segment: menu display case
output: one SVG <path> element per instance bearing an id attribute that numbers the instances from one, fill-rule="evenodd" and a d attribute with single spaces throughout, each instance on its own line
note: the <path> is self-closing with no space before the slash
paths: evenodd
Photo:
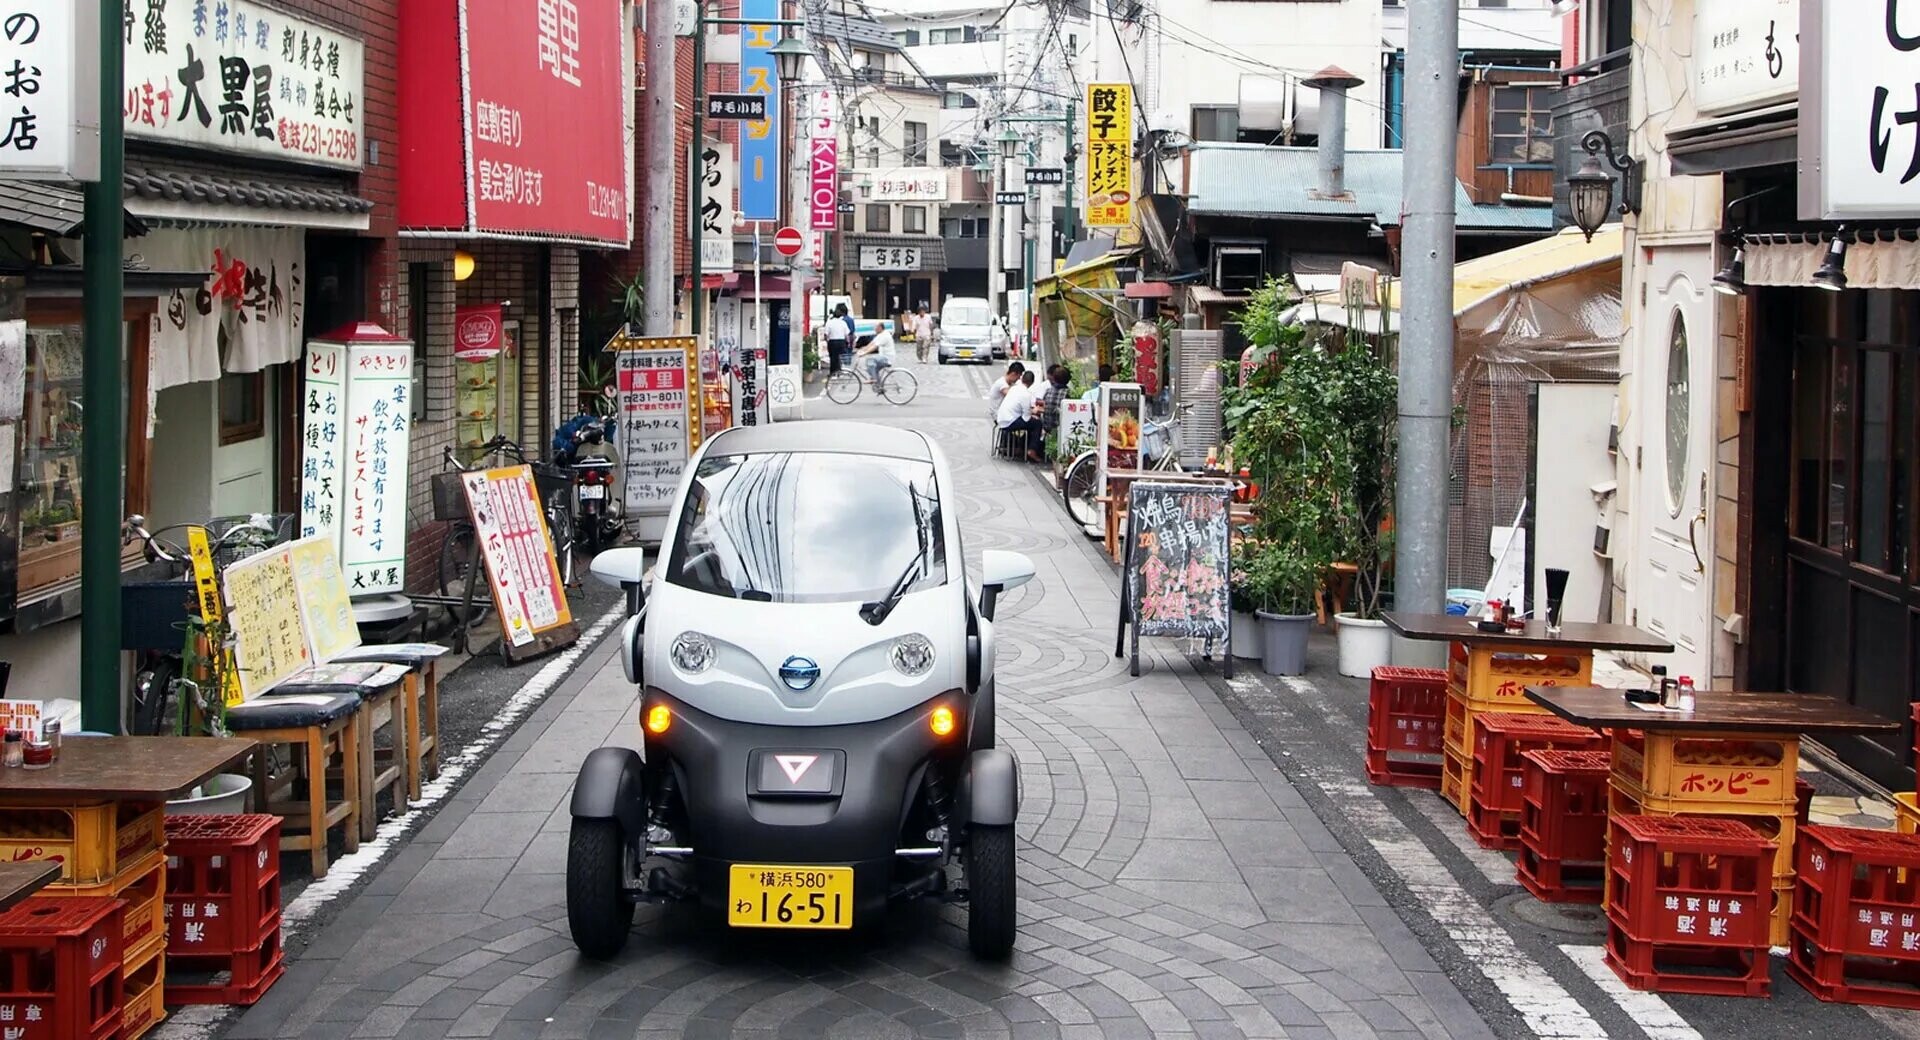
<path id="1" fill-rule="evenodd" d="M 457 439 L 463 461 L 469 465 L 479 463 L 481 456 L 480 448 L 499 433 L 516 436 L 520 385 L 519 322 L 502 322 L 500 349 L 484 357 L 456 357 L 454 364 L 456 393 Z"/>

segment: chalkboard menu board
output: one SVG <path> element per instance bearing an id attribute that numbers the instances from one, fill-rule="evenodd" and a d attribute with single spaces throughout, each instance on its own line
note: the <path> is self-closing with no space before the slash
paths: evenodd
<path id="1" fill-rule="evenodd" d="M 1139 481 L 1130 486 L 1119 637 L 1124 641 L 1129 624 L 1133 632 L 1131 674 L 1138 675 L 1138 639 L 1144 636 L 1206 639 L 1209 651 L 1217 640 L 1225 649 L 1226 674 L 1231 675 L 1229 582 L 1230 490 L 1226 485 Z"/>

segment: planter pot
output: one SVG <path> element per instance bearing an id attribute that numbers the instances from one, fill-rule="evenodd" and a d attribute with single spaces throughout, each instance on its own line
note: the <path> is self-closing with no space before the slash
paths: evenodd
<path id="1" fill-rule="evenodd" d="M 251 783 L 250 777 L 237 774 L 217 774 L 202 785 L 188 790 L 183 797 L 168 800 L 165 811 L 170 815 L 205 815 L 246 813 Z"/>
<path id="2" fill-rule="evenodd" d="M 1384 621 L 1375 619 L 1362 619 L 1351 613 L 1337 614 L 1338 670 L 1342 676 L 1366 678 L 1371 676 L 1374 667 L 1390 664 L 1391 644 L 1390 633 Z"/>
<path id="3" fill-rule="evenodd" d="M 1288 676 L 1305 674 L 1306 666 L 1306 655 L 1309 632 L 1316 616 L 1312 614 L 1273 614 L 1259 611 L 1257 615 L 1261 639 L 1262 670 L 1268 674 Z"/>
<path id="4" fill-rule="evenodd" d="M 1255 660 L 1262 658 L 1263 653 L 1259 622 L 1254 613 L 1235 610 L 1230 615 L 1232 653 L 1236 659 Z"/>

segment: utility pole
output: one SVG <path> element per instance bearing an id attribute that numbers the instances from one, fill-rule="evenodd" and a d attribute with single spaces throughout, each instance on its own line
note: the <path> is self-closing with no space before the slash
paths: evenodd
<path id="1" fill-rule="evenodd" d="M 674 90 L 676 34 L 674 0 L 645 0 L 646 24 L 646 47 L 645 134 L 647 139 L 644 206 L 646 233 L 642 263 L 643 287 L 643 335 L 663 336 L 672 334 L 674 307 L 674 249 L 678 219 L 673 212 L 675 146 Z"/>
<path id="2" fill-rule="evenodd" d="M 1403 179 L 1402 300 L 1398 395 L 1398 454 L 1395 511 L 1395 605 L 1402 611 L 1439 613 L 1444 607 L 1447 557 L 1449 435 L 1451 418 L 1454 332 L 1452 284 L 1455 249 L 1455 186 L 1458 54 L 1458 0 L 1412 0 L 1408 16 L 1407 109 Z M 1395 637 L 1394 661 L 1406 665 L 1439 665 L 1441 644 L 1415 644 Z"/>
<path id="3" fill-rule="evenodd" d="M 798 83 L 784 84 L 780 88 L 793 99 L 792 182 L 790 186 L 787 224 L 796 228 L 803 227 L 802 214 L 807 212 L 808 170 L 810 162 L 810 147 L 804 133 L 810 115 L 798 101 L 804 94 Z M 806 351 L 812 348 L 811 337 L 806 335 L 808 325 L 806 281 L 810 267 L 804 244 L 801 252 L 789 261 L 789 361 L 804 381 Z M 796 391 L 795 409 L 803 408 L 804 396 Z"/>
<path id="4" fill-rule="evenodd" d="M 114 734 L 122 732 L 121 687 L 121 537 L 125 428 L 121 399 L 125 363 L 122 358 L 123 319 L 124 130 L 119 98 L 123 98 L 122 0 L 99 0 L 98 71 L 101 103 L 99 180 L 84 188 L 83 301 L 84 314 L 82 399 L 87 414 L 82 429 L 82 626 L 80 684 L 83 730 Z"/>

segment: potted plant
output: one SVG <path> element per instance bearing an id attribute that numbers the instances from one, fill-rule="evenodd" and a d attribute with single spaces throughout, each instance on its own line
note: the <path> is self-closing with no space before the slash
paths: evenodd
<path id="1" fill-rule="evenodd" d="M 1247 567 L 1247 587 L 1256 608 L 1263 671 L 1271 675 L 1299 675 L 1305 672 L 1308 640 L 1315 617 L 1312 602 L 1319 564 L 1302 544 L 1276 540 L 1265 544 L 1250 556 Z"/>
<path id="2" fill-rule="evenodd" d="M 1241 542 L 1232 552 L 1229 590 L 1231 635 L 1230 640 L 1233 657 L 1240 659 L 1261 659 L 1262 653 L 1259 624 L 1256 614 L 1258 603 L 1249 580 L 1248 567 L 1251 551 Z"/>

